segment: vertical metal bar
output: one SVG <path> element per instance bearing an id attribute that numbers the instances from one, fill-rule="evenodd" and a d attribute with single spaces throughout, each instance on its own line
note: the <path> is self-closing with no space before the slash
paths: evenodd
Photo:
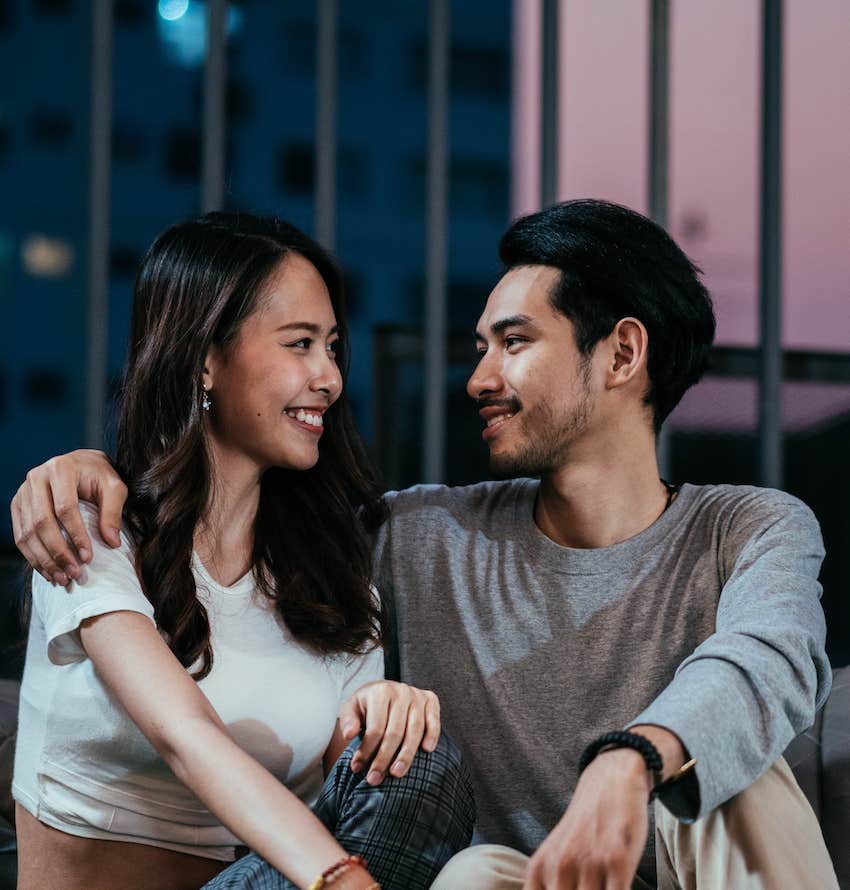
<path id="1" fill-rule="evenodd" d="M 649 101 L 648 204 L 650 217 L 662 227 L 667 228 L 668 218 L 669 123 L 669 0 L 650 0 L 650 42 Z"/>
<path id="2" fill-rule="evenodd" d="M 201 201 L 202 213 L 222 209 L 224 200 L 225 157 L 226 33 L 227 0 L 207 0 L 206 26 L 207 30 L 207 41 L 204 80 Z"/>
<path id="3" fill-rule="evenodd" d="M 426 482 L 441 482 L 444 478 L 446 409 L 446 306 L 448 200 L 448 148 L 449 32 L 450 26 L 448 0 L 430 0 L 428 84 L 428 149 L 426 187 L 427 240 L 426 249 L 426 323 L 424 477 Z"/>
<path id="4" fill-rule="evenodd" d="M 319 0 L 317 7 L 317 71 L 316 142 L 315 157 L 316 167 L 315 234 L 318 241 L 329 250 L 334 250 L 336 229 L 336 169 L 337 139 L 336 126 L 337 104 L 337 0 Z"/>
<path id="5" fill-rule="evenodd" d="M 542 0 L 542 14 L 541 19 L 542 39 L 541 136 L 541 204 L 544 208 L 558 201 L 559 108 L 559 8 L 560 0 Z"/>
<path id="6" fill-rule="evenodd" d="M 669 39 L 670 5 L 669 0 L 650 0 L 649 46 L 648 183 L 648 206 L 650 218 L 666 229 L 668 225 L 669 139 Z M 671 441 L 668 428 L 663 426 L 658 436 L 657 455 L 660 476 L 670 480 L 672 473 Z"/>
<path id="7" fill-rule="evenodd" d="M 89 447 L 100 448 L 104 440 L 104 418 L 107 372 L 110 196 L 111 174 L 112 84 L 112 57 L 113 21 L 112 0 L 94 0 L 92 7 L 91 102 L 90 137 L 90 191 L 88 247 L 88 290 L 85 440 Z"/>
<path id="8" fill-rule="evenodd" d="M 512 17 L 511 147 L 511 219 L 540 209 L 541 191 L 540 172 L 541 149 L 541 93 L 542 67 L 540 63 L 542 36 L 540 0 L 513 0 Z"/>
<path id="9" fill-rule="evenodd" d="M 763 0 L 762 14 L 761 167 L 760 200 L 760 263 L 759 267 L 760 313 L 759 468 L 760 483 L 772 487 L 781 487 L 783 479 L 783 449 L 781 411 L 782 367 L 781 315 L 782 307 L 781 281 L 782 261 L 782 106 L 783 0 Z"/>

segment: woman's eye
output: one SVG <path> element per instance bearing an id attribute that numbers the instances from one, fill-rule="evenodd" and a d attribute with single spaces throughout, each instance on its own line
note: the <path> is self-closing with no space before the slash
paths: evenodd
<path id="1" fill-rule="evenodd" d="M 303 338 L 293 342 L 286 344 L 291 347 L 298 348 L 309 349 L 310 345 L 312 344 L 312 340 L 309 338 Z"/>
<path id="2" fill-rule="evenodd" d="M 326 350 L 331 356 L 336 357 L 338 353 L 339 349 L 339 341 L 335 341 L 326 345 Z"/>

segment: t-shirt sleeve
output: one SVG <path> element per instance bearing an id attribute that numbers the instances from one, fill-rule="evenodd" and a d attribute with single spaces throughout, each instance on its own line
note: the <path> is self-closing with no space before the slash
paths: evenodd
<path id="1" fill-rule="evenodd" d="M 780 492 L 763 492 L 735 510 L 719 554 L 718 569 L 725 579 L 717 608 L 715 632 L 680 664 L 672 681 L 632 724 L 656 724 L 674 732 L 699 764 L 689 778 L 675 784 L 659 798 L 679 818 L 687 822 L 700 817 L 753 783 L 781 754 L 794 737 L 813 723 L 815 712 L 828 695 L 832 676 L 825 650 L 825 621 L 819 601 L 821 590 L 817 578 L 824 551 L 817 519 L 803 503 Z"/>
<path id="2" fill-rule="evenodd" d="M 98 511 L 89 504 L 81 504 L 82 516 L 92 543 L 92 560 L 82 567 L 81 577 L 64 588 L 52 585 L 37 573 L 33 573 L 32 592 L 33 608 L 45 627 L 49 658 L 54 664 L 63 665 L 85 660 L 86 654 L 81 643 L 79 629 L 82 622 L 88 618 L 117 611 L 133 611 L 145 615 L 154 623 L 154 608 L 144 594 L 135 571 L 132 545 L 126 534 L 122 530 L 120 547 L 113 549 L 104 543 L 98 532 Z"/>

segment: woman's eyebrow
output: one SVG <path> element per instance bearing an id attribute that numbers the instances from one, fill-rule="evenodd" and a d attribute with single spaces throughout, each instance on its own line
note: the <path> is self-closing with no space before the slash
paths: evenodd
<path id="1" fill-rule="evenodd" d="M 279 326 L 275 331 L 298 330 L 304 330 L 316 336 L 321 335 L 323 330 L 321 326 L 312 322 L 292 322 Z M 335 325 L 327 331 L 327 337 L 339 333 L 339 326 Z"/>

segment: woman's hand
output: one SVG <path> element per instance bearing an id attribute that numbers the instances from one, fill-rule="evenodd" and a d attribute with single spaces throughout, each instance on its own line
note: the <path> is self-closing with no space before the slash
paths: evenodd
<path id="1" fill-rule="evenodd" d="M 49 582 L 64 585 L 80 576 L 80 564 L 91 560 L 92 546 L 79 511 L 79 498 L 97 504 L 100 512 L 99 529 L 104 542 L 113 547 L 120 545 L 119 533 L 123 507 L 128 490 L 103 452 L 91 450 L 80 450 L 53 458 L 30 471 L 10 504 L 15 544 L 30 565 Z M 61 532 L 64 527 L 70 543 Z"/>
<path id="2" fill-rule="evenodd" d="M 439 701 L 435 693 L 393 681 L 381 680 L 365 684 L 343 705 L 339 715 L 339 723 L 346 741 L 353 739 L 365 725 L 361 745 L 351 762 L 352 770 L 359 773 L 371 759 L 366 781 L 372 785 L 378 785 L 388 773 L 398 778 L 406 774 L 418 749 L 433 751 L 439 739 L 441 729 Z"/>

